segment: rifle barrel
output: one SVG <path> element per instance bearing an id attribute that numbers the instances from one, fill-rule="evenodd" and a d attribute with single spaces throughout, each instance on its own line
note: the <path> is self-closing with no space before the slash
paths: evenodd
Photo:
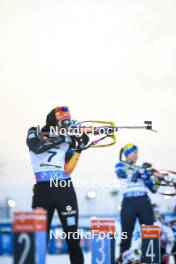
<path id="1" fill-rule="evenodd" d="M 148 126 L 119 126 L 114 128 L 118 129 L 116 130 L 121 129 L 152 129 L 151 125 L 150 127 Z"/>

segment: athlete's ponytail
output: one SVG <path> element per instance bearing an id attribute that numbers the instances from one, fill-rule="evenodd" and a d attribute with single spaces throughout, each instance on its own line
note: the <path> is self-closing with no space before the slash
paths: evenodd
<path id="1" fill-rule="evenodd" d="M 119 156 L 119 160 L 122 161 L 124 161 L 122 159 L 123 151 L 124 153 L 124 148 L 121 148 L 120 151 Z"/>

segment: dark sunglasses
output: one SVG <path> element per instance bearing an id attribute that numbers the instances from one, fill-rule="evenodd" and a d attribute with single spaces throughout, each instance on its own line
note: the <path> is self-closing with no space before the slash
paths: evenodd
<path id="1" fill-rule="evenodd" d="M 72 120 L 68 119 L 63 119 L 65 120 L 59 120 L 58 123 L 59 126 L 69 127 L 72 123 Z"/>

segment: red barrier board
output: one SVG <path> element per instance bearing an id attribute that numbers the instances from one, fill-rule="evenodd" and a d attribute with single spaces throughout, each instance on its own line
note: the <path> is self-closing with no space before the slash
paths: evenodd
<path id="1" fill-rule="evenodd" d="M 143 225 L 141 229 L 142 235 L 142 239 L 151 238 L 160 238 L 160 227 L 158 226 L 151 225 L 151 226 L 146 225 L 148 226 Z"/>
<path id="2" fill-rule="evenodd" d="M 97 234 L 101 232 L 107 233 L 111 233 L 114 234 L 115 232 L 115 220 L 113 219 L 92 219 L 91 222 L 91 230 L 93 233 L 97 233 Z"/>
<path id="3" fill-rule="evenodd" d="M 40 209 L 41 210 L 37 209 L 30 212 L 15 212 L 13 216 L 13 231 L 16 232 L 31 232 L 42 231 L 46 231 L 47 227 L 46 226 L 47 222 L 46 221 L 46 213 L 44 210 Z"/>

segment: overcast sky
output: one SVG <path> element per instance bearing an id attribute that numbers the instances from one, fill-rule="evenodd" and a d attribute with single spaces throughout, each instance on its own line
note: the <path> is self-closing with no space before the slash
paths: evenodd
<path id="1" fill-rule="evenodd" d="M 133 142 L 139 146 L 140 152 L 139 164 L 144 161 L 152 162 L 156 168 L 165 168 L 176 169 L 175 155 L 176 147 L 176 124 L 175 120 L 176 108 L 176 15 L 176 2 L 172 0 L 133 0 L 116 1 L 110 0 L 82 0 L 78 1 L 72 0 L 32 0 L 28 1 L 18 0 L 0 0 L 0 66 L 1 110 L 1 182 L 0 187 L 1 197 L 9 196 L 17 199 L 17 208 L 26 209 L 30 207 L 32 185 L 34 180 L 27 147 L 24 142 L 28 128 L 35 125 L 43 125 L 47 114 L 53 107 L 60 105 L 69 105 L 73 118 L 80 120 L 92 119 L 113 120 L 118 125 L 127 125 L 140 124 L 145 120 L 152 120 L 154 128 L 160 133 L 154 133 L 147 131 L 121 131 L 118 135 L 118 142 L 114 147 L 101 149 L 91 149 L 83 153 L 78 166 L 73 175 L 75 179 L 78 175 L 85 180 L 99 178 L 106 179 L 115 179 L 113 168 L 118 159 L 119 148 L 129 142 Z M 98 190 L 96 210 L 100 212 L 111 210 L 110 205 L 109 190 Z M 86 210 L 87 206 L 84 201 L 86 189 L 78 189 L 79 203 L 83 214 Z M 163 204 L 163 197 L 158 196 L 158 203 Z M 174 204 L 174 198 L 167 203 Z M 102 204 L 101 199 L 108 201 Z"/>

